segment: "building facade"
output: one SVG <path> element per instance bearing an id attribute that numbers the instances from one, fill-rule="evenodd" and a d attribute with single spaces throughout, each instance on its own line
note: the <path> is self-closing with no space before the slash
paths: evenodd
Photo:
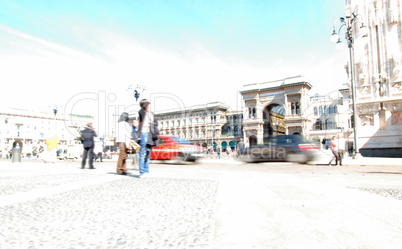
<path id="1" fill-rule="evenodd" d="M 354 21 L 351 26 L 355 43 L 352 50 L 352 65 L 349 69 L 349 84 L 353 80 L 356 90 L 357 124 L 357 133 L 359 152 L 364 156 L 402 156 L 402 150 L 402 58 L 401 22 L 402 6 L 401 0 L 346 0 L 346 16 L 354 17 Z M 361 26 L 365 26 L 369 29 L 366 35 L 362 33 Z"/>
<path id="2" fill-rule="evenodd" d="M 94 120 L 92 116 L 78 115 L 70 114 L 67 118 L 62 114 L 56 114 L 51 111 L 46 112 L 32 110 L 12 108 L 7 108 L 0 111 L 0 150 L 3 157 L 12 150 L 12 144 L 16 141 L 22 143 L 22 151 L 23 155 L 28 155 L 32 153 L 34 146 L 38 149 L 41 147 L 46 149 L 46 139 L 56 136 L 58 141 L 58 148 L 63 149 L 70 145 L 73 145 L 79 142 L 75 139 L 80 136 L 79 132 L 85 124 Z"/>
<path id="3" fill-rule="evenodd" d="M 242 137 L 242 131 L 243 115 L 241 111 L 233 111 L 226 105 L 220 102 L 215 102 L 186 108 L 182 110 L 174 110 L 158 112 L 155 114 L 158 121 L 158 127 L 162 135 L 170 135 L 184 138 L 204 147 L 215 147 L 219 146 L 224 149 L 228 147 L 235 149 L 237 145 Z"/>
<path id="4" fill-rule="evenodd" d="M 243 111 L 244 119 L 243 123 L 245 144 L 250 146 L 263 143 L 265 138 L 277 134 L 299 134 L 306 135 L 308 124 L 312 122 L 309 108 L 310 90 L 312 86 L 301 76 L 297 76 L 263 83 L 246 84 L 240 93 L 243 98 L 245 107 Z"/>
<path id="5" fill-rule="evenodd" d="M 345 138 L 348 151 L 352 154 L 353 144 L 353 137 L 351 136 L 353 132 L 352 119 L 352 101 L 349 89 L 340 89 L 326 95 L 317 95 L 311 96 L 309 104 L 309 112 L 311 116 L 309 120 L 312 120 L 308 124 L 308 134 L 306 134 L 310 139 L 318 144 L 320 144 L 321 148 L 325 149 L 329 147 L 329 142 L 333 136 L 340 136 Z"/>

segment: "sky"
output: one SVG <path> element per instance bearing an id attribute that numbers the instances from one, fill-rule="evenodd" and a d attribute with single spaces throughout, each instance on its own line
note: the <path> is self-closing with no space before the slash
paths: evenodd
<path id="1" fill-rule="evenodd" d="M 344 67 L 348 59 L 347 50 L 336 50 L 330 38 L 334 21 L 344 14 L 345 1 L 335 0 L 297 0 L 279 1 L 257 0 L 146 0 L 117 0 L 113 1 L 99 0 L 0 0 L 0 80 L 2 88 L 0 95 L 0 105 L 25 108 L 57 108 L 74 113 L 95 114 L 110 108 L 135 109 L 138 104 L 133 96 L 133 90 L 138 86 L 144 86 L 146 91 L 139 90 L 142 98 L 152 98 L 154 110 L 174 109 L 220 101 L 237 110 L 241 109 L 241 98 L 239 92 L 245 84 L 265 82 L 302 74 L 313 86 L 312 93 L 326 94 L 343 87 L 348 78 Z"/>

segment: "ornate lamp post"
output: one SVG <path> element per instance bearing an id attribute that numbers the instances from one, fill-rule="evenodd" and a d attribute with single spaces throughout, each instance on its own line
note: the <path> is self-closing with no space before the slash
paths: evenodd
<path id="1" fill-rule="evenodd" d="M 345 38 L 347 41 L 349 52 L 349 57 L 350 64 L 349 69 L 349 73 L 351 85 L 350 86 L 352 93 L 353 128 L 354 136 L 354 144 L 353 159 L 357 159 L 360 155 L 359 151 L 357 135 L 357 122 L 356 99 L 356 87 L 354 81 L 354 76 L 353 47 L 354 41 L 353 32 L 353 28 L 356 27 L 356 23 L 359 16 L 354 13 L 350 13 L 350 11 L 345 11 L 345 17 L 341 17 L 334 22 L 340 21 L 340 26 L 337 33 L 335 27 L 335 22 L 333 28 L 333 32 L 331 37 L 331 41 L 336 43 L 336 48 L 340 49 L 343 48 L 343 44 L 339 36 L 342 28 L 345 28 Z M 367 28 L 362 24 L 359 30 L 359 33 L 363 34 L 363 38 L 367 36 Z"/>
<path id="2" fill-rule="evenodd" d="M 134 89 L 133 85 L 129 85 L 128 89 L 126 90 L 128 91 L 130 91 L 128 92 L 133 91 L 133 96 L 135 99 L 137 103 L 140 97 L 141 93 L 147 90 L 145 86 L 137 84 L 137 85 Z"/>

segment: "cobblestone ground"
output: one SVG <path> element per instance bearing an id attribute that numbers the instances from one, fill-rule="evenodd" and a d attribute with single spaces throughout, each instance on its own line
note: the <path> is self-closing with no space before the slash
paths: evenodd
<path id="1" fill-rule="evenodd" d="M 211 248 L 215 226 L 217 181 L 207 180 L 153 178 L 147 179 L 117 176 L 115 180 L 72 190 L 25 202 L 0 207 L 0 248 L 118 248 Z M 69 182 L 82 181 L 97 176 L 85 175 L 69 175 L 65 176 L 11 177 L 7 179 L 1 179 L 1 195 L 11 194 L 40 187 L 49 187 Z"/>
<path id="2" fill-rule="evenodd" d="M 386 197 L 394 198 L 400 200 L 402 200 L 402 189 L 389 189 L 371 188 L 354 188 L 356 189 L 380 195 Z"/>

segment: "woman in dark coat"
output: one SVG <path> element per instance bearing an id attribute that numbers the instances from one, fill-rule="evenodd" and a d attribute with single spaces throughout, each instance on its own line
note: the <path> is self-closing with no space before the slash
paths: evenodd
<path id="1" fill-rule="evenodd" d="M 149 111 L 150 109 L 150 102 L 145 99 L 140 101 L 139 121 L 138 132 L 140 139 L 140 145 L 141 147 L 139 155 L 139 167 L 140 177 L 147 177 L 149 173 L 149 162 L 152 149 L 154 146 L 158 146 L 158 139 L 159 131 L 157 127 L 157 123 L 155 117 L 153 113 Z"/>

